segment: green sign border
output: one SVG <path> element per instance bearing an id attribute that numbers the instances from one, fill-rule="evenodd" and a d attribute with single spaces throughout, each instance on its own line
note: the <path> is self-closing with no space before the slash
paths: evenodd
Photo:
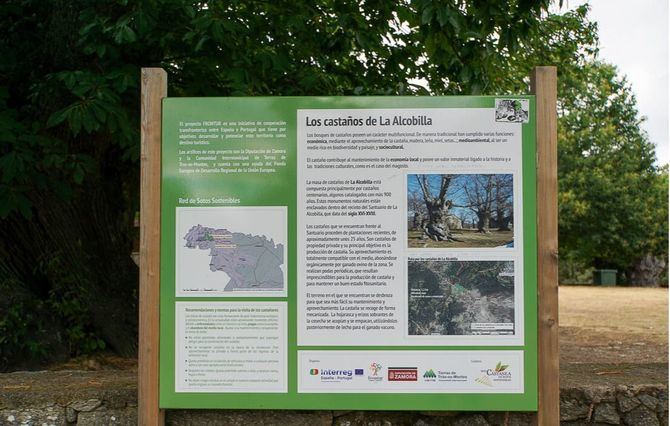
<path id="1" fill-rule="evenodd" d="M 526 411 L 536 411 L 538 398 L 537 387 L 537 290 L 536 175 L 536 111 L 535 96 L 456 96 L 450 97 L 263 97 L 231 98 L 167 98 L 163 99 L 161 200 L 160 333 L 160 408 L 170 408 L 365 410 Z M 520 346 L 297 346 L 297 265 L 296 261 L 297 233 L 297 134 L 296 117 L 298 109 L 442 108 L 494 108 L 495 98 L 529 99 L 530 108 L 529 122 L 522 125 L 522 165 L 524 277 L 524 345 Z M 186 195 L 207 197 L 221 194 L 221 181 L 212 183 L 213 179 L 227 179 L 227 188 L 250 199 L 249 194 L 260 194 L 245 205 L 288 205 L 288 293 L 286 298 L 248 297 L 175 297 L 175 212 L 178 197 Z M 288 393 L 175 393 L 175 305 L 175 301 L 288 301 Z M 524 350 L 524 394 L 382 393 L 323 393 L 317 394 L 297 393 L 297 350 L 304 350 Z M 286 172 L 269 180 L 263 175 L 239 178 L 229 175 L 223 178 L 199 177 L 185 179 L 176 174 L 173 163 L 177 154 L 178 122 L 183 121 L 221 120 L 223 115 L 228 120 L 287 120 L 288 164 Z"/>

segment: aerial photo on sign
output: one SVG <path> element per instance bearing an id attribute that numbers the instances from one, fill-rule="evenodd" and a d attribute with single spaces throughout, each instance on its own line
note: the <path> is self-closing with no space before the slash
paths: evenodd
<path id="1" fill-rule="evenodd" d="M 510 261 L 450 261 L 419 259 L 408 260 L 408 335 L 445 335 L 514 334 L 514 263 Z"/>

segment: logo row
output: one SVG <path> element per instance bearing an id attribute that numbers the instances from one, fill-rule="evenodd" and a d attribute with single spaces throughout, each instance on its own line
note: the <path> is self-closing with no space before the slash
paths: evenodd
<path id="1" fill-rule="evenodd" d="M 468 376 L 454 371 L 433 370 L 432 368 L 424 370 L 421 376 L 418 367 L 388 367 L 385 375 L 382 374 L 383 366 L 379 363 L 373 361 L 368 368 L 369 373 L 367 376 L 368 381 L 375 382 L 383 382 L 385 376 L 388 382 L 417 382 L 420 376 L 423 382 L 468 382 Z M 309 370 L 310 376 L 319 376 L 322 382 L 339 382 L 353 380 L 357 377 L 366 377 L 365 369 L 361 368 L 347 369 L 320 369 L 314 368 Z M 499 362 L 494 368 L 481 370 L 481 375 L 474 379 L 475 382 L 487 386 L 493 386 L 493 382 L 507 382 L 511 380 L 512 376 L 508 366 Z"/>

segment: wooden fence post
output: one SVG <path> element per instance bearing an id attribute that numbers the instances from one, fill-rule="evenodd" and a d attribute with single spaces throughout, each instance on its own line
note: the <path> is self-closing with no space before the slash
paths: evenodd
<path id="1" fill-rule="evenodd" d="M 167 74 L 162 68 L 142 68 L 141 73 L 141 192 L 140 215 L 140 263 L 139 308 L 138 375 L 138 424 L 145 426 L 158 426 L 164 424 L 164 414 L 159 408 L 159 291 L 160 245 L 161 129 L 162 99 L 167 96 Z"/>
<path id="2" fill-rule="evenodd" d="M 537 423 L 542 426 L 560 424 L 560 414 L 558 302 L 558 224 L 557 201 L 558 184 L 557 179 L 557 69 L 552 66 L 534 67 L 531 77 L 531 93 L 536 94 L 537 139 L 537 197 L 538 213 L 537 222 L 538 256 L 538 404 Z"/>

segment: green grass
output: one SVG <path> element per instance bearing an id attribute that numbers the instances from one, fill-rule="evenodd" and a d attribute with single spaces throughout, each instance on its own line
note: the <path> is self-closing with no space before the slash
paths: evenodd
<path id="1" fill-rule="evenodd" d="M 453 238 L 461 241 L 436 241 L 421 238 L 423 233 L 421 230 L 408 230 L 408 248 L 466 248 L 470 247 L 474 248 L 483 247 L 496 247 L 506 245 L 514 239 L 513 231 L 499 231 L 493 228 L 488 234 L 480 233 L 476 230 L 466 229 L 452 231 Z"/>

